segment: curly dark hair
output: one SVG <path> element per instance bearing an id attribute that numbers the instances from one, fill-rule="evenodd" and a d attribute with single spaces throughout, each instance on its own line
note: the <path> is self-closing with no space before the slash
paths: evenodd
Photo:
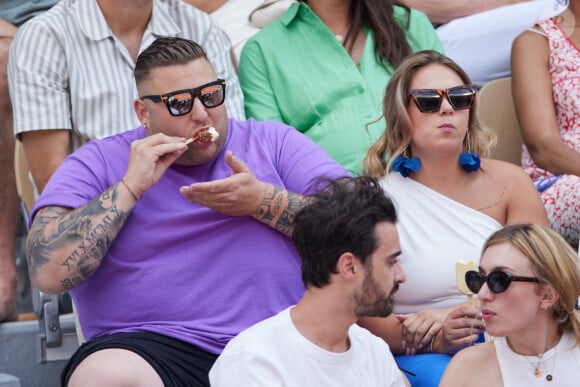
<path id="1" fill-rule="evenodd" d="M 330 182 L 328 186 L 318 194 L 313 196 L 313 201 L 301 209 L 295 217 L 294 222 L 295 227 L 292 238 L 295 245 L 302 259 L 302 275 L 303 281 L 306 286 L 322 287 L 328 284 L 332 273 L 336 273 L 336 267 L 339 257 L 346 252 L 350 252 L 360 259 L 361 263 L 366 264 L 367 259 L 379 245 L 375 232 L 375 226 L 381 222 L 396 223 L 397 217 L 395 209 L 391 199 L 387 197 L 382 188 L 376 180 L 370 177 L 357 177 L 355 178 L 341 178 Z"/>

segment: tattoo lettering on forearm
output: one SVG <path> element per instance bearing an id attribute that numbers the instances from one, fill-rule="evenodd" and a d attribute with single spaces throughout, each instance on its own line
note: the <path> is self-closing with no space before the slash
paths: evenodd
<path id="1" fill-rule="evenodd" d="M 92 257 L 103 257 L 111 244 L 116 234 L 110 235 L 111 231 L 116 230 L 116 225 L 119 219 L 123 219 L 123 214 L 118 211 L 117 207 L 113 205 L 100 223 L 90 228 L 90 231 L 85 240 L 81 241 L 80 245 L 73 252 L 70 256 L 66 258 L 63 264 L 69 271 L 73 269 L 73 264 L 77 263 L 76 269 L 80 270 L 84 278 L 91 274 L 94 270 L 90 268 L 90 263 L 89 259 Z M 89 216 L 97 211 L 90 211 L 85 215 Z"/>
<path id="2" fill-rule="evenodd" d="M 304 206 L 308 200 L 306 197 L 302 196 L 266 183 L 264 197 L 255 216 L 256 219 L 291 237 L 294 229 L 293 220 L 298 210 Z"/>
<path id="3" fill-rule="evenodd" d="M 80 277 L 72 277 L 74 278 L 63 279 L 61 282 L 61 284 L 64 290 L 66 291 L 70 290 L 81 283 L 82 283 L 82 278 Z"/>
<path id="4" fill-rule="evenodd" d="M 84 207 L 74 210 L 58 207 L 47 207 L 39 211 L 35 219 L 27 241 L 27 255 L 31 276 L 35 273 L 39 267 L 48 263 L 65 250 L 72 251 L 61 263 L 71 275 L 60 281 L 64 292 L 71 289 L 93 273 L 99 266 L 102 259 L 130 213 L 119 210 L 115 203 L 117 186 L 115 185 L 90 202 Z"/>

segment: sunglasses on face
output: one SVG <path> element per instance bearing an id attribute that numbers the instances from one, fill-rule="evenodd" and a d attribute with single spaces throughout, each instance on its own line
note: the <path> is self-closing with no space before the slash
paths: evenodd
<path id="1" fill-rule="evenodd" d="M 424 113 L 429 112 L 438 112 L 441 106 L 444 95 L 454 110 L 468 109 L 472 106 L 476 91 L 472 85 L 462 85 L 446 89 L 415 89 L 409 91 L 409 95 L 414 101 L 419 110 Z"/>
<path id="2" fill-rule="evenodd" d="M 224 79 L 218 79 L 218 80 L 205 84 L 193 89 L 180 90 L 161 95 L 150 95 L 141 97 L 141 99 L 148 99 L 156 103 L 164 102 L 171 116 L 181 116 L 187 114 L 192 110 L 194 103 L 194 98 L 197 97 L 205 108 L 213 108 L 223 104 L 225 97 L 225 88 L 226 84 Z"/>
<path id="3" fill-rule="evenodd" d="M 494 271 L 488 274 L 487 276 L 476 271 L 467 271 L 465 274 L 465 279 L 467 287 L 475 294 L 477 294 L 485 282 L 492 293 L 501 293 L 507 290 L 511 283 L 515 281 L 524 282 L 533 282 L 538 283 L 539 279 L 535 277 L 530 277 L 516 276 L 500 271 Z"/>

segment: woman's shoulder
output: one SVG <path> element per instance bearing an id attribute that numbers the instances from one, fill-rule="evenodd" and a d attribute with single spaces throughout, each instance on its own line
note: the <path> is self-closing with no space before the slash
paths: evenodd
<path id="1" fill-rule="evenodd" d="M 496 358 L 495 346 L 492 340 L 489 342 L 483 343 L 471 346 L 464 349 L 459 352 L 452 358 L 463 365 L 474 364 L 479 364 L 483 359 L 488 361 L 492 358 Z"/>
<path id="2" fill-rule="evenodd" d="M 482 169 L 485 174 L 488 183 L 486 187 L 491 190 L 501 191 L 499 197 L 504 204 L 505 213 L 501 216 L 506 216 L 505 220 L 499 222 L 504 224 L 523 223 L 535 223 L 548 224 L 545 208 L 530 176 L 525 172 L 521 166 L 500 160 L 484 159 L 482 162 Z"/>
<path id="3" fill-rule="evenodd" d="M 449 364 L 441 381 L 440 386 L 445 387 L 462 386 L 495 385 L 489 382 L 491 377 L 499 372 L 497 361 L 492 360 L 497 359 L 494 345 L 491 341 L 487 343 L 481 344 L 465 348 L 454 355 Z"/>
<path id="4" fill-rule="evenodd" d="M 529 178 L 522 167 L 513 163 L 500 160 L 486 158 L 482 160 L 481 167 L 484 172 L 494 177 L 501 179 L 518 179 Z"/>
<path id="5" fill-rule="evenodd" d="M 522 192 L 535 191 L 532 179 L 530 177 L 521 166 L 506 161 L 491 159 L 482 159 L 482 169 L 487 176 L 505 188 L 507 194 L 508 193 L 521 194 Z"/>
<path id="6" fill-rule="evenodd" d="M 532 27 L 525 30 L 515 37 L 513 44 L 512 51 L 515 52 L 521 51 L 524 53 L 530 49 L 538 49 L 540 48 L 549 49 L 548 43 L 548 39 L 542 27 L 537 24 Z"/>

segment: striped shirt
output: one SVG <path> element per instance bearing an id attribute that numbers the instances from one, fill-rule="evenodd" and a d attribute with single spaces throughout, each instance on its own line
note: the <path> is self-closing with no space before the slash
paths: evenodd
<path id="1" fill-rule="evenodd" d="M 9 83 L 14 115 L 14 135 L 29 131 L 59 129 L 71 130 L 70 152 L 75 150 L 90 139 L 100 139 L 138 126 L 139 122 L 133 108 L 133 101 L 138 96 L 133 74 L 135 63 L 123 43 L 113 35 L 98 5 L 96 0 L 62 0 L 50 10 L 24 24 L 20 29 L 11 46 L 9 65 Z M 158 36 L 177 36 L 194 40 L 203 47 L 219 78 L 224 78 L 227 82 L 226 105 L 230 118 L 244 119 L 243 95 L 231 61 L 229 41 L 223 32 L 208 15 L 180 0 L 153 0 L 153 11 L 141 43 L 140 52 L 150 45 Z"/>

